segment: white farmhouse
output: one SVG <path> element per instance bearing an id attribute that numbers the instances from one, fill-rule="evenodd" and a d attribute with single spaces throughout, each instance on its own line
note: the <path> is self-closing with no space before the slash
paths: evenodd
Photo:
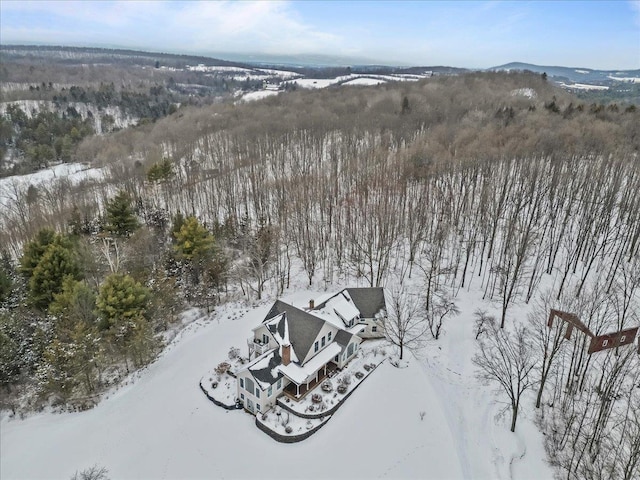
<path id="1" fill-rule="evenodd" d="M 387 315 L 383 288 L 349 288 L 341 291 L 316 306 L 310 300 L 308 309 L 301 309 L 277 300 L 261 324 L 253 329 L 253 335 L 248 341 L 250 363 L 243 369 L 237 372 L 237 395 L 245 409 L 253 413 L 265 411 L 274 406 L 278 397 L 285 395 L 296 401 L 302 398 L 329 375 L 331 371 L 343 368 L 354 356 L 364 338 L 383 337 L 383 322 Z"/>

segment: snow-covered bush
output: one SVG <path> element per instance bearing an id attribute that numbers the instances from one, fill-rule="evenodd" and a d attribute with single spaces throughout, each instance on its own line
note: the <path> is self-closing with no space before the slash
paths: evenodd
<path id="1" fill-rule="evenodd" d="M 229 359 L 232 360 L 233 360 L 239 357 L 240 351 L 240 349 L 232 346 L 229 351 L 228 354 Z"/>

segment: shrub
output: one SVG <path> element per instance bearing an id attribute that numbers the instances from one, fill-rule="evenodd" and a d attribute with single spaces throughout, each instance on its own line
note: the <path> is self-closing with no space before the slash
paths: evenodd
<path id="1" fill-rule="evenodd" d="M 218 376 L 219 377 L 227 372 L 231 366 L 228 362 L 222 362 L 215 368 L 215 372 Z"/>
<path id="2" fill-rule="evenodd" d="M 232 360 L 233 360 L 239 357 L 240 351 L 240 349 L 232 346 L 229 351 L 228 354 L 229 359 Z"/>
<path id="3" fill-rule="evenodd" d="M 322 397 L 320 394 L 316 393 L 314 393 L 311 398 L 313 404 L 318 404 L 322 402 Z"/>

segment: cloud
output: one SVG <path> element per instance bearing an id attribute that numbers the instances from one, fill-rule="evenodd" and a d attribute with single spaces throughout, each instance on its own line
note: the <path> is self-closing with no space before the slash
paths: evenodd
<path id="1" fill-rule="evenodd" d="M 133 1 L 72 1 L 2 2 L 2 17 L 9 19 L 1 22 L 3 41 L 36 41 L 81 43 L 85 41 L 106 44 L 123 44 L 124 40 L 135 43 L 131 46 L 177 51 L 206 52 L 216 51 L 221 52 L 287 54 L 333 52 L 337 54 L 348 54 L 355 50 L 338 34 L 322 31 L 303 21 L 296 13 L 291 3 L 278 1 L 192 1 L 191 2 Z M 34 27 L 34 19 L 51 19 Z"/>
<path id="2" fill-rule="evenodd" d="M 640 0 L 628 0 L 628 2 L 631 8 L 634 13 L 635 23 L 638 26 L 640 26 Z"/>

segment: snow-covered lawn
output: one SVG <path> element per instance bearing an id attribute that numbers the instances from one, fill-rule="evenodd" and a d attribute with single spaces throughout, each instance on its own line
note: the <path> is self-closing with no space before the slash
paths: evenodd
<path id="1" fill-rule="evenodd" d="M 483 302 L 472 293 L 460 292 L 459 304 L 464 314 L 449 321 L 441 341 L 429 343 L 417 360 L 409 355 L 408 367 L 399 369 L 384 361 L 332 416 L 329 422 L 303 443 L 279 444 L 255 427 L 255 417 L 240 411 L 227 411 L 212 404 L 199 389 L 202 374 L 227 357 L 230 345 L 244 346 L 249 330 L 263 319 L 271 304 L 265 301 L 253 309 L 239 304 L 224 306 L 209 317 L 201 317 L 189 324 L 173 341 L 158 360 L 123 387 L 112 392 L 94 409 L 80 413 L 36 414 L 24 420 L 10 419 L 4 414 L 0 424 L 0 474 L 2 479 L 27 478 L 67 479 L 75 472 L 97 463 L 109 469 L 111 478 L 187 479 L 192 478 L 412 478 L 545 479 L 553 476 L 545 462 L 541 436 L 532 423 L 533 408 L 524 409 L 515 434 L 508 432 L 508 418 L 496 417 L 501 407 L 495 404 L 490 388 L 478 384 L 470 359 L 475 347 L 472 312 Z M 323 293 L 301 290 L 282 299 L 301 306 L 311 298 L 320 298 Z"/>

